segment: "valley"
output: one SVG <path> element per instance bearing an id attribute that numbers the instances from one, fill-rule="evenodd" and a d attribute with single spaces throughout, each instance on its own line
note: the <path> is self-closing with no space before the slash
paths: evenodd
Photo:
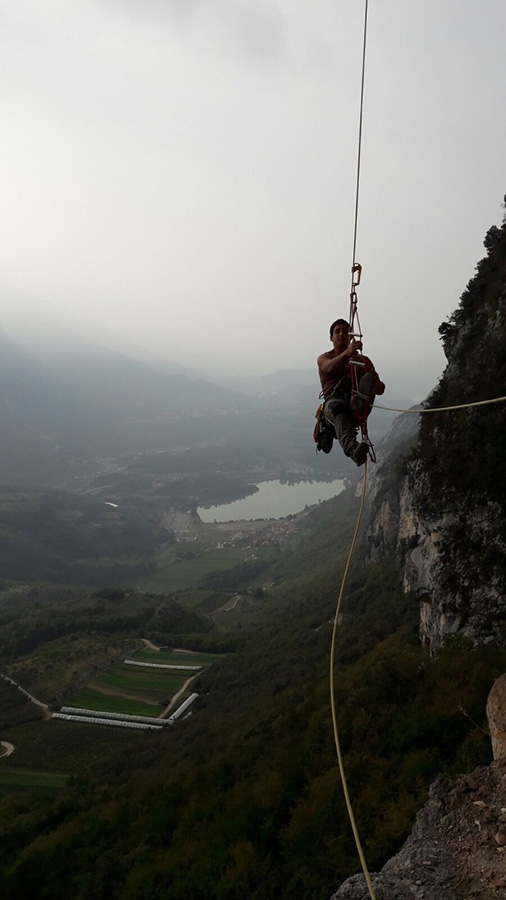
<path id="1" fill-rule="evenodd" d="M 337 596 L 360 505 L 355 479 L 339 452 L 316 457 L 309 432 L 315 409 L 279 395 L 258 400 L 183 379 L 171 381 L 106 354 L 93 369 L 81 357 L 67 381 L 23 361 L 0 396 L 6 425 L 2 437 L 0 504 L 0 856 L 6 900 L 68 896 L 81 900 L 181 900 L 303 897 L 324 900 L 358 867 L 337 768 L 329 694 L 329 656 Z M 349 573 L 337 631 L 337 657 L 333 671 L 341 747 L 357 822 L 371 869 L 378 869 L 401 848 L 434 781 L 491 764 L 485 709 L 491 685 L 506 666 L 502 593 L 489 599 L 503 575 L 500 474 L 491 450 L 480 452 L 483 423 L 491 429 L 492 409 L 454 418 L 444 429 L 427 416 L 420 433 L 397 427 L 380 451 L 369 483 L 368 508 Z M 254 495 L 258 482 L 345 481 L 341 494 L 281 518 L 205 523 L 197 511 Z M 466 329 L 456 352 L 449 339 L 475 305 L 496 300 L 482 289 L 482 272 L 443 336 L 460 375 L 442 382 L 432 398 L 444 405 L 493 387 L 480 370 L 469 376 Z M 451 460 L 443 450 L 452 426 L 457 436 Z M 21 440 L 17 419 L 22 397 L 26 416 Z M 483 522 L 493 538 L 483 554 Z M 454 634 L 439 635 L 450 617 Z M 491 337 L 501 349 L 499 330 L 491 326 Z"/>
<path id="2" fill-rule="evenodd" d="M 71 494 L 60 489 L 18 490 L 4 486 L 0 499 L 0 519 L 4 534 L 17 534 L 9 555 L 4 544 L 5 577 L 0 584 L 0 685 L 5 709 L 0 722 L 7 746 L 15 748 L 1 759 L 20 779 L 4 776 L 2 792 L 21 789 L 30 770 L 43 780 L 44 773 L 66 772 L 69 778 L 96 765 L 97 752 L 124 745 L 118 736 L 96 735 L 104 725 L 87 722 L 86 735 L 77 736 L 82 722 L 53 720 L 52 714 L 84 709 L 99 715 L 164 717 L 194 692 L 207 667 L 223 660 L 223 653 L 240 653 L 243 632 L 262 620 L 265 601 L 275 582 L 271 574 L 281 548 L 291 545 L 310 510 L 279 520 L 203 524 L 196 513 L 174 508 L 162 513 L 163 502 L 139 490 L 135 497 L 98 477 L 93 489 Z M 61 565 L 61 582 L 51 582 L 45 574 L 59 575 L 56 558 Z M 137 734 L 125 733 L 123 743 L 137 742 Z M 93 589 L 88 585 L 96 580 L 103 586 Z M 213 487 L 219 497 L 219 477 Z"/>

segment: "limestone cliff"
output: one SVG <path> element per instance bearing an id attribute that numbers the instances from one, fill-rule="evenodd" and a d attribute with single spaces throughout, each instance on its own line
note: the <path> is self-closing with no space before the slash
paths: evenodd
<path id="1" fill-rule="evenodd" d="M 396 422 L 378 449 L 378 464 L 371 477 L 368 495 L 370 517 L 367 535 L 369 559 L 373 560 L 384 555 L 394 555 L 402 568 L 405 590 L 415 590 L 421 602 L 420 631 L 423 640 L 435 653 L 447 635 L 459 633 L 469 637 L 474 644 L 505 644 L 506 640 L 506 440 L 506 403 L 500 403 L 440 413 L 408 414 Z M 477 265 L 477 273 L 469 283 L 453 316 L 439 328 L 448 362 L 440 383 L 426 401 L 426 407 L 445 407 L 492 399 L 506 394 L 506 219 L 501 228 L 491 228 L 484 242 L 489 254 Z"/>

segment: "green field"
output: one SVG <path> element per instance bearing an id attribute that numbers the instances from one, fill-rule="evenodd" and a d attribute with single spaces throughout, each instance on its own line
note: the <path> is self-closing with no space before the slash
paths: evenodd
<path id="1" fill-rule="evenodd" d="M 80 691 L 71 698 L 65 705 L 71 707 L 90 709 L 99 712 L 110 712 L 134 715 L 157 716 L 162 710 L 162 705 L 156 702 L 151 703 L 147 701 L 137 701 L 113 695 L 105 695 L 89 687 Z"/>
<path id="2" fill-rule="evenodd" d="M 223 655 L 213 654 L 166 651 L 155 651 L 146 649 L 135 652 L 129 658 L 139 661 L 146 662 L 151 662 L 168 665 L 172 665 L 207 666 L 222 659 Z"/>
<path id="3" fill-rule="evenodd" d="M 217 571 L 231 568 L 243 562 L 251 554 L 251 550 L 236 548 L 229 548 L 224 550 L 212 549 L 193 558 L 178 560 L 168 565 L 162 565 L 143 580 L 139 578 L 136 582 L 143 591 L 155 593 L 161 593 L 174 591 L 198 585 L 204 575 Z"/>
<path id="4" fill-rule="evenodd" d="M 114 712 L 135 715 L 157 716 L 187 680 L 195 674 L 191 671 L 183 671 L 179 674 L 170 670 L 138 667 L 119 663 L 97 673 L 76 693 L 67 699 L 64 705 L 106 712 Z M 155 651 L 143 648 L 131 657 L 140 662 L 151 662 L 168 665 L 185 665 L 206 667 L 224 657 L 217 654 L 212 654 L 166 651 Z"/>
<path id="5" fill-rule="evenodd" d="M 61 789 L 65 784 L 69 776 L 60 774 L 30 771 L 19 769 L 6 769 L 0 768 L 0 795 L 7 793 L 23 791 L 36 790 L 53 791 Z"/>
<path id="6" fill-rule="evenodd" d="M 155 738 L 155 733 L 54 719 L 44 720 L 40 709 L 32 704 L 9 683 L 0 679 L 0 724 L 2 728 L 2 739 L 14 743 L 15 753 L 1 759 L 0 772 L 5 773 L 0 780 L 0 794 L 26 790 L 53 791 L 60 788 L 65 777 L 60 774 L 78 775 L 95 769 L 105 757 L 116 754 L 130 753 L 130 748 L 141 747 Z M 158 716 L 193 673 L 132 666 L 118 662 L 94 672 L 76 693 L 65 695 L 64 706 L 135 715 Z M 223 657 L 217 654 L 153 651 L 146 648 L 136 652 L 132 646 L 132 651 L 138 661 L 208 666 Z M 62 651 L 55 653 L 55 677 L 57 677 L 57 663 L 68 665 L 67 653 L 77 650 L 71 657 L 71 663 L 85 658 L 86 641 L 64 639 L 52 643 L 50 649 Z M 107 640 L 100 636 L 101 659 L 108 654 Z M 97 649 L 98 643 L 91 639 L 88 646 L 91 652 Z M 44 773 L 57 773 L 56 779 L 44 780 Z M 112 644 L 115 653 L 120 645 L 113 635 Z M 43 660 L 49 664 L 52 660 L 49 653 Z"/>
<path id="7" fill-rule="evenodd" d="M 87 685 L 99 690 L 101 687 L 109 689 L 121 694 L 126 691 L 133 692 L 144 698 L 161 693 L 165 697 L 172 694 L 179 689 L 187 677 L 184 673 L 180 675 L 166 670 L 159 670 L 120 664 L 111 667 L 99 673 L 91 678 Z M 156 696 L 152 696 L 155 701 Z"/>

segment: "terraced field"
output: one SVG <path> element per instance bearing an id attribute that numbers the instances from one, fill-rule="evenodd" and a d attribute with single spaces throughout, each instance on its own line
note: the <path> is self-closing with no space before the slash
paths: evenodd
<path id="1" fill-rule="evenodd" d="M 160 651 L 146 649 L 137 651 L 128 658 L 135 660 L 145 662 L 152 662 L 162 664 L 195 666 L 200 665 L 205 667 L 222 659 L 222 655 L 191 652 L 182 650 Z"/>
<path id="2" fill-rule="evenodd" d="M 179 690 L 190 675 L 184 672 L 180 675 L 166 670 L 130 666 L 120 663 L 95 674 L 88 682 L 86 686 L 66 700 L 66 706 L 83 707 L 96 710 L 155 716 L 161 713 L 175 693 Z"/>
<path id="3" fill-rule="evenodd" d="M 122 662 L 95 673 L 79 691 L 64 701 L 66 706 L 134 715 L 158 716 L 163 713 L 173 696 L 181 690 L 188 679 L 197 674 L 191 669 L 178 671 L 130 665 Z M 206 667 L 222 658 L 216 654 L 193 653 L 181 651 L 158 651 L 150 649 L 142 649 L 128 658 L 141 662 L 192 667 L 199 666 Z"/>
<path id="4" fill-rule="evenodd" d="M 159 704 L 151 704 L 133 699 L 111 694 L 104 695 L 104 694 L 91 688 L 84 688 L 67 701 L 66 705 L 70 707 L 90 709 L 99 712 L 111 712 L 132 715 L 157 716 L 162 710 Z"/>
<path id="5" fill-rule="evenodd" d="M 34 790 L 51 791 L 59 789 L 64 783 L 65 775 L 79 775 L 91 770 L 110 753 L 123 753 L 152 740 L 170 740 L 170 728 L 160 736 L 149 733 L 88 723 L 84 724 L 53 719 L 43 720 L 41 710 L 9 683 L 0 679 L 0 722 L 3 740 L 14 745 L 14 753 L 0 759 L 0 793 Z M 175 671 L 130 665 L 121 662 L 95 672 L 76 693 L 65 698 L 65 706 L 132 715 L 160 716 L 171 700 L 195 673 L 190 670 Z M 206 667 L 222 658 L 216 654 L 169 651 L 164 652 L 145 648 L 135 653 L 135 660 L 143 662 Z M 176 701 L 176 709 L 198 684 L 198 677 Z"/>

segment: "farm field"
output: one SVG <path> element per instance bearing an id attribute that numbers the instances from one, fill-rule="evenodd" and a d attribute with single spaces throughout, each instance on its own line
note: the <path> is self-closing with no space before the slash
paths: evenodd
<path id="1" fill-rule="evenodd" d="M 92 768 L 111 752 L 121 752 L 153 738 L 153 734 L 137 732 L 113 727 L 43 719 L 40 709 L 32 704 L 9 683 L 0 680 L 2 739 L 14 743 L 15 751 L 11 756 L 2 758 L 0 772 L 12 772 L 16 769 L 28 770 L 40 774 L 40 770 L 50 773 L 77 775 Z M 189 671 L 178 675 L 166 670 L 136 667 L 118 663 L 93 674 L 87 683 L 74 694 L 65 698 L 65 705 L 89 709 L 135 715 L 158 716 L 191 675 Z M 141 661 L 209 666 L 223 657 L 217 654 L 157 651 L 142 649 L 134 656 Z M 17 781 L 6 777 L 0 784 L 0 791 L 21 790 Z M 198 677 L 193 684 L 198 686 Z M 194 688 L 189 686 L 188 693 Z"/>
<path id="2" fill-rule="evenodd" d="M 53 773 L 30 771 L 22 769 L 4 769 L 0 767 L 0 795 L 15 792 L 36 790 L 53 791 L 58 790 L 64 786 L 69 776 Z"/>
<path id="3" fill-rule="evenodd" d="M 157 716 L 161 714 L 172 698 L 195 673 L 191 671 L 176 672 L 169 670 L 131 666 L 122 662 L 94 674 L 83 687 L 64 701 L 66 706 L 133 715 Z M 170 665 L 185 665 L 206 667 L 222 658 L 219 654 L 192 653 L 181 651 L 156 651 L 148 649 L 142 649 L 128 657 L 137 661 Z"/>
<path id="4" fill-rule="evenodd" d="M 111 694 L 105 695 L 91 688 L 84 688 L 74 695 L 71 699 L 66 701 L 65 705 L 69 707 L 90 709 L 99 712 L 111 712 L 132 715 L 156 716 L 162 711 L 159 704 L 144 702 Z"/>
<path id="5" fill-rule="evenodd" d="M 144 591 L 155 593 L 166 593 L 198 585 L 204 575 L 219 570 L 225 570 L 241 563 L 251 554 L 251 550 L 238 548 L 219 549 L 212 549 L 192 558 L 178 560 L 168 565 L 161 565 L 143 579 L 137 579 L 137 585 Z"/>
<path id="6" fill-rule="evenodd" d="M 152 662 L 161 664 L 198 666 L 207 666 L 222 659 L 223 655 L 191 652 L 180 650 L 162 651 L 147 650 L 140 650 L 130 655 L 129 658 L 140 662 Z"/>
<path id="7" fill-rule="evenodd" d="M 99 689 L 106 688 L 119 692 L 129 690 L 133 690 L 141 696 L 153 697 L 153 702 L 157 699 L 154 695 L 163 692 L 164 697 L 168 692 L 172 693 L 178 689 L 182 676 L 168 671 L 149 668 L 134 667 L 121 663 L 98 673 L 87 683 Z"/>
<path id="8" fill-rule="evenodd" d="M 66 698 L 65 705 L 69 706 L 90 708 L 95 710 L 154 716 L 159 715 L 167 705 L 172 697 L 183 685 L 190 675 L 186 673 L 177 674 L 169 671 L 150 668 L 135 667 L 120 663 L 93 675 L 84 687 L 75 694 Z"/>
<path id="9" fill-rule="evenodd" d="M 154 734 L 87 723 L 83 724 L 58 720 L 39 720 L 23 723 L 2 729 L 2 739 L 14 743 L 15 751 L 11 756 L 3 758 L 0 773 L 6 773 L 0 780 L 0 793 L 34 789 L 54 790 L 62 786 L 64 775 L 78 775 L 92 769 L 112 752 L 124 752 L 155 738 Z M 65 701 L 65 705 L 103 711 L 136 715 L 159 716 L 175 693 L 183 687 L 190 673 L 175 675 L 165 670 L 128 666 L 120 663 L 94 674 L 86 685 Z M 147 661 L 171 660 L 177 663 L 188 662 L 194 665 L 209 665 L 221 658 L 218 654 L 167 653 L 146 650 L 140 652 L 138 658 Z M 32 780 L 17 775 L 18 770 L 32 771 Z M 54 773 L 55 779 L 44 782 L 43 775 Z M 11 691 L 11 702 L 16 700 L 15 692 Z"/>

